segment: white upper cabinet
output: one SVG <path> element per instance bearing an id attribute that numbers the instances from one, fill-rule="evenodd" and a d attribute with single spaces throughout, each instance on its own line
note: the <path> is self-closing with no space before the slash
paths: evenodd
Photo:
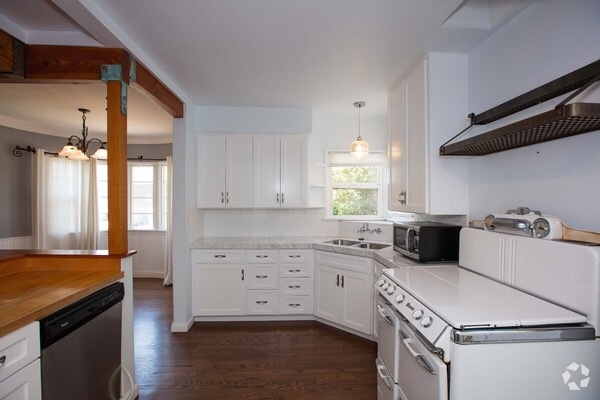
<path id="1" fill-rule="evenodd" d="M 253 196 L 253 137 L 249 135 L 199 135 L 197 142 L 197 206 L 207 208 L 245 208 L 252 207 Z"/>
<path id="2" fill-rule="evenodd" d="M 254 206 L 262 208 L 277 208 L 281 207 L 294 208 L 302 208 L 307 206 L 307 143 L 306 136 L 296 135 L 256 135 L 254 141 Z"/>
<path id="3" fill-rule="evenodd" d="M 432 214 L 468 214 L 468 160 L 439 156 L 439 147 L 458 132 L 466 127 L 469 122 L 467 117 L 468 97 L 467 55 L 452 53 L 431 53 L 412 70 L 392 92 L 389 97 L 390 161 L 390 173 L 389 208 L 395 211 L 416 212 Z"/>

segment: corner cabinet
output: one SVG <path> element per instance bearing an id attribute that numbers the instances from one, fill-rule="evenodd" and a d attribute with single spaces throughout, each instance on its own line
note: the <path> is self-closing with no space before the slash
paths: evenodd
<path id="1" fill-rule="evenodd" d="M 448 138 L 450 133 L 458 131 L 465 124 L 468 106 L 468 64 L 467 55 L 452 53 L 429 53 L 401 82 L 389 95 L 390 171 L 389 208 L 394 211 L 415 212 L 433 214 L 468 214 L 468 160 L 443 158 L 439 156 L 439 147 Z"/>
<path id="2" fill-rule="evenodd" d="M 307 136 L 291 135 L 255 135 L 254 140 L 254 207 L 261 208 L 307 208 L 308 171 L 307 164 Z"/>
<path id="3" fill-rule="evenodd" d="M 372 327 L 372 295 L 373 291 L 372 262 L 370 258 L 359 257 L 322 251 L 315 251 L 314 313 L 316 316 L 354 330 L 370 335 Z"/>
<path id="4" fill-rule="evenodd" d="M 197 166 L 196 170 L 197 182 L 197 206 L 201 208 L 248 208 L 253 206 L 253 135 L 199 135 L 197 141 Z"/>

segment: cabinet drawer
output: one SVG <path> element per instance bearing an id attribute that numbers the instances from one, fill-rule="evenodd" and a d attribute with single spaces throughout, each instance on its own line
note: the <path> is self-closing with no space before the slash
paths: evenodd
<path id="1" fill-rule="evenodd" d="M 312 261 L 312 250 L 308 249 L 304 249 L 296 250 L 290 249 L 292 250 L 280 250 L 280 263 L 306 263 Z"/>
<path id="2" fill-rule="evenodd" d="M 246 310 L 247 314 L 260 315 L 269 315 L 278 313 L 278 294 L 276 290 L 246 290 Z"/>
<path id="3" fill-rule="evenodd" d="M 23 400 L 41 400 L 41 387 L 40 360 L 38 359 L 22 369 L 0 382 L 0 399 Z"/>
<path id="4" fill-rule="evenodd" d="M 248 270 L 246 275 L 247 289 L 276 289 L 278 280 L 277 271 L 277 265 L 265 265 L 264 266 L 248 265 Z"/>
<path id="5" fill-rule="evenodd" d="M 285 265 L 280 265 L 280 277 L 308 277 L 312 276 L 312 264 L 289 264 Z"/>
<path id="6" fill-rule="evenodd" d="M 307 277 L 301 277 L 299 278 L 281 278 L 280 283 L 280 295 L 312 295 L 312 279 Z"/>
<path id="7" fill-rule="evenodd" d="M 363 273 L 372 274 L 372 259 L 368 258 L 349 255 L 337 253 L 321 251 L 315 251 L 315 264 L 323 265 L 336 268 Z"/>
<path id="8" fill-rule="evenodd" d="M 259 263 L 278 263 L 277 250 L 246 250 L 246 259 L 247 263 L 252 263 L 250 264 Z"/>
<path id="9" fill-rule="evenodd" d="M 312 296 L 281 296 L 279 302 L 280 314 L 312 314 L 312 308 L 313 304 L 312 300 Z"/>
<path id="10" fill-rule="evenodd" d="M 230 263 L 244 263 L 245 259 L 245 250 L 192 250 L 192 263 L 208 264 L 223 263 L 223 264 Z"/>
<path id="11" fill-rule="evenodd" d="M 38 322 L 34 322 L 28 325 L 10 333 L 0 338 L 0 358 L 4 358 L 3 366 L 0 366 L 0 381 L 1 381 L 41 356 L 40 355 L 40 348 L 39 327 Z"/>

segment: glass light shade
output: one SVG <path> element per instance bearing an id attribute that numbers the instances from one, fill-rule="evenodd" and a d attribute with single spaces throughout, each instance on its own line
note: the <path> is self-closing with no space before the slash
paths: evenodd
<path id="1" fill-rule="evenodd" d="M 90 159 L 89 158 L 86 154 L 85 155 L 82 151 L 78 150 L 78 153 L 67 157 L 71 160 L 81 160 L 85 161 Z"/>
<path id="2" fill-rule="evenodd" d="M 104 148 L 99 148 L 92 156 L 92 158 L 106 160 L 108 155 L 107 150 Z"/>
<path id="3" fill-rule="evenodd" d="M 80 151 L 75 145 L 66 144 L 59 153 L 58 155 L 61 157 L 68 157 L 73 156 L 79 153 Z"/>
<path id="4" fill-rule="evenodd" d="M 350 149 L 350 154 L 354 157 L 359 160 L 363 159 L 367 157 L 369 153 L 369 149 L 368 142 L 359 136 L 356 140 L 352 142 Z"/>

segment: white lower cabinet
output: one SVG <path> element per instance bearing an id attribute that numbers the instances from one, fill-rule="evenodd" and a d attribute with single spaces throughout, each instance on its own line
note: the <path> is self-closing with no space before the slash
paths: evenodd
<path id="1" fill-rule="evenodd" d="M 194 316 L 232 316 L 255 315 L 300 314 L 312 314 L 312 249 L 294 250 L 192 250 L 192 311 Z"/>
<path id="2" fill-rule="evenodd" d="M 312 314 L 313 306 L 313 250 L 307 249 L 298 249 L 296 250 L 280 250 L 279 256 L 280 268 L 279 288 L 280 300 L 280 314 Z"/>
<path id="3" fill-rule="evenodd" d="M 315 250 L 314 315 L 366 334 L 371 334 L 372 328 L 372 295 L 373 291 L 372 262 L 370 258 L 366 258 Z"/>
<path id="4" fill-rule="evenodd" d="M 245 278 L 244 262 L 245 258 L 244 251 L 234 250 L 219 251 L 215 250 L 193 250 L 192 255 L 192 282 L 193 286 L 192 295 L 193 299 L 192 306 L 192 312 L 196 316 L 244 315 L 246 311 Z"/>
<path id="5" fill-rule="evenodd" d="M 26 326 L 8 334 L 0 338 L 0 399 L 5 400 L 37 400 L 41 399 L 41 372 L 39 359 L 40 355 L 39 324 L 36 321 Z"/>

